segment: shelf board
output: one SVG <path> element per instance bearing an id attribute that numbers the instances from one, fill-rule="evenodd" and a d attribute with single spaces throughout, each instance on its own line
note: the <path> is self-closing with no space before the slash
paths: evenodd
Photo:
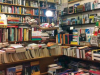
<path id="1" fill-rule="evenodd" d="M 39 42 L 37 41 L 9 41 L 10 43 L 21 42 Z"/>
<path id="2" fill-rule="evenodd" d="M 12 23 L 14 24 L 12 24 L 8 23 L 8 25 L 13 25 L 11 26 L 15 25 L 19 25 L 17 24 Z"/>
<path id="3" fill-rule="evenodd" d="M 41 30 L 44 30 L 49 31 L 58 29 L 60 27 L 48 28 L 44 28 L 40 27 Z"/>
<path id="4" fill-rule="evenodd" d="M 15 15 L 26 16 L 34 16 L 38 17 L 40 15 L 33 15 L 23 14 L 11 13 L 5 13 L 1 12 L 1 14 L 11 15 Z"/>
<path id="5" fill-rule="evenodd" d="M 86 46 L 94 48 L 100 48 L 100 47 L 89 45 L 80 45 L 68 44 L 64 44 L 61 46 L 80 46 L 78 47 L 82 46 Z"/>
<path id="6" fill-rule="evenodd" d="M 69 4 L 74 3 L 82 0 L 74 0 L 67 3 Z"/>
<path id="7" fill-rule="evenodd" d="M 73 26 L 82 26 L 86 25 L 97 24 L 95 23 L 88 23 L 84 24 L 80 24 L 72 25 L 60 24 L 61 27 Z"/>
<path id="8" fill-rule="evenodd" d="M 49 73 L 47 72 L 43 72 L 45 73 L 41 73 L 40 75 L 44 75 Z"/>
<path id="9" fill-rule="evenodd" d="M 41 57 L 29 59 L 17 61 L 8 63 L 0 64 L 0 68 L 2 66 L 7 66 L 11 65 L 20 64 L 33 61 L 34 60 L 36 60 L 48 58 L 53 58 L 63 56 L 61 55 L 55 55 L 53 56 Z"/>
<path id="10" fill-rule="evenodd" d="M 5 5 L 12 6 L 16 6 L 23 7 L 25 5 L 18 5 L 14 4 L 4 3 L 0 2 L 1 5 Z"/>
<path id="11" fill-rule="evenodd" d="M 58 3 L 54 2 L 47 1 L 47 3 L 57 4 Z M 44 2 L 46 1 L 40 0 L 40 2 Z"/>
<path id="12" fill-rule="evenodd" d="M 89 60 L 80 58 L 69 56 L 67 56 L 67 57 L 75 59 L 77 59 L 90 62 L 96 63 L 100 63 L 100 61 Z M 66 56 L 65 54 L 64 56 Z"/>
<path id="13" fill-rule="evenodd" d="M 4 3 L 0 2 L 1 6 L 2 5 L 14 6 L 20 7 L 29 8 L 38 9 L 38 7 L 33 7 L 29 6 L 19 5 L 14 4 Z"/>
<path id="14" fill-rule="evenodd" d="M 76 13 L 68 14 L 61 15 L 61 17 L 74 15 L 79 14 L 90 12 L 94 12 L 100 10 L 100 7 L 99 9 L 95 9 L 86 11 Z"/>
<path id="15" fill-rule="evenodd" d="M 40 7 L 40 9 L 51 10 L 55 10 L 56 12 L 56 9 L 53 9 L 44 7 Z"/>
<path id="16" fill-rule="evenodd" d="M 28 6 L 24 6 L 25 8 L 29 8 L 38 9 L 40 7 L 34 7 Z"/>

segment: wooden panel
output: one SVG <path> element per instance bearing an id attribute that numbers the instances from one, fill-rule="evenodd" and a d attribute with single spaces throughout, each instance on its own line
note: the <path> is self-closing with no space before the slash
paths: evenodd
<path id="1" fill-rule="evenodd" d="M 82 0 L 74 0 L 67 3 L 69 4 L 74 3 Z"/>
<path id="2" fill-rule="evenodd" d="M 55 30 L 59 28 L 60 27 L 48 28 L 44 28 L 40 27 L 41 30 L 48 30 L 46 31 Z"/>

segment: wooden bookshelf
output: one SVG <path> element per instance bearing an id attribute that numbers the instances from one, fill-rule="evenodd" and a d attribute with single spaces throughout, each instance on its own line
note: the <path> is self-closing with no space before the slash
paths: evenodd
<path id="1" fill-rule="evenodd" d="M 29 62 L 35 61 L 39 60 L 37 61 L 43 62 L 40 60 L 50 59 L 60 57 L 63 55 L 55 55 L 53 56 L 40 57 L 31 59 L 22 60 L 13 62 L 0 64 L 0 70 L 2 70 L 8 67 L 14 67 L 12 66 L 17 65 Z M 39 63 L 42 64 L 39 66 L 43 68 L 41 65 L 43 64 Z M 42 73 L 44 73 L 43 71 Z M 50 61 L 49 60 L 49 62 L 50 62 Z M 49 64 L 48 63 L 48 65 L 49 65 Z"/>
<path id="2" fill-rule="evenodd" d="M 81 1 L 82 0 L 75 0 L 68 2 L 68 4 L 69 4 Z"/>
<path id="3" fill-rule="evenodd" d="M 41 30 L 51 31 L 52 30 L 56 30 L 60 27 L 48 28 L 44 28 L 40 27 Z"/>

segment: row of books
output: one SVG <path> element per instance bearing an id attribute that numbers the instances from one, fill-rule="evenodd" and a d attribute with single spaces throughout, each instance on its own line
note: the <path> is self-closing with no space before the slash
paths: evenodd
<path id="1" fill-rule="evenodd" d="M 90 60 L 95 60 L 100 61 L 99 57 L 100 55 L 100 49 L 93 49 L 86 46 L 80 47 L 74 47 L 66 46 L 62 46 L 61 48 L 63 52 L 64 55 L 73 57 L 78 58 L 80 58 Z"/>
<path id="2" fill-rule="evenodd" d="M 24 74 L 31 75 L 39 75 L 40 74 L 40 70 L 39 61 L 33 61 L 35 62 L 25 63 L 23 65 L 19 65 L 12 67 L 6 68 L 6 70 L 1 70 L 0 73 L 2 75 L 26 75 Z"/>
<path id="3" fill-rule="evenodd" d="M 93 23 L 97 22 L 98 16 L 100 15 L 96 14 L 86 14 L 84 15 L 80 15 L 76 17 L 71 18 L 67 18 L 66 20 L 66 18 L 62 19 L 62 23 L 67 25 L 71 25 L 84 24 Z"/>
<path id="4" fill-rule="evenodd" d="M 49 3 L 51 4 L 48 3 L 46 6 L 46 3 L 42 2 L 40 2 L 40 7 L 44 8 L 45 7 L 49 8 L 50 9 L 56 9 L 56 4 Z"/>
<path id="5" fill-rule="evenodd" d="M 96 38 L 95 42 L 94 43 L 96 44 L 97 37 L 95 36 L 83 34 L 79 35 L 67 34 L 58 34 L 56 37 L 56 43 L 61 44 L 68 44 L 81 45 L 89 45 L 89 47 L 91 43 L 92 44 L 94 40 L 94 39 L 91 38 Z"/>
<path id="6" fill-rule="evenodd" d="M 78 62 L 74 61 L 71 60 L 70 62 L 66 64 L 67 66 L 68 67 L 64 67 L 63 65 L 56 64 L 52 64 L 48 65 L 48 73 L 51 75 L 100 75 L 100 71 L 99 67 L 95 66 L 94 65 L 89 63 L 88 65 L 87 63 L 80 61 L 81 62 L 76 61 Z"/>
<path id="7" fill-rule="evenodd" d="M 31 19 L 35 19 L 35 20 L 39 21 L 37 17 L 24 16 L 20 16 L 16 15 L 18 16 L 14 15 L 6 15 L 7 17 L 7 21 L 9 25 L 12 24 L 17 24 L 24 23 L 28 23 L 30 18 L 31 21 Z M 28 19 L 28 20 L 27 21 L 27 19 Z M 38 24 L 38 23 L 37 22 L 37 24 Z"/>
<path id="8" fill-rule="evenodd" d="M 33 27 L 31 31 L 29 28 L 30 27 L 24 26 L 6 26 L 9 28 L 2 29 L 1 27 L 0 32 L 0 36 L 1 34 L 0 38 L 0 42 L 14 41 L 32 41 L 30 40 L 35 41 L 41 41 L 43 39 L 48 39 L 49 37 L 48 33 L 43 33 L 40 31 L 34 31 L 34 29 Z"/>
<path id="9" fill-rule="evenodd" d="M 14 28 L 0 29 L 0 36 L 1 34 L 0 38 L 0 42 L 13 41 L 27 41 L 31 40 L 31 31 L 27 28 L 18 28 L 14 27 Z"/>
<path id="10" fill-rule="evenodd" d="M 97 37 L 92 34 L 96 33 L 95 30 L 97 28 L 92 27 L 94 28 L 84 28 L 69 30 L 71 31 L 68 31 L 72 33 L 70 34 L 67 32 L 63 32 L 65 33 L 61 32 L 57 34 L 59 35 L 56 35 L 56 41 L 57 43 L 66 44 L 71 44 L 72 42 L 77 42 L 77 45 L 82 45 L 81 41 L 82 42 L 84 42 L 91 43 L 92 41 L 92 37 Z M 74 44 L 75 44 L 76 43 L 74 43 Z"/>
<path id="11" fill-rule="evenodd" d="M 21 0 L 1 0 L 0 2 L 5 3 L 13 4 L 17 5 L 21 5 L 34 7 L 38 7 L 38 2 L 34 1 Z"/>
<path id="12" fill-rule="evenodd" d="M 0 5 L 0 14 L 1 12 L 4 13 L 11 13 L 22 14 L 35 15 L 39 15 L 39 10 L 37 9 L 32 9 L 20 7 L 12 6 Z"/>
<path id="13" fill-rule="evenodd" d="M 47 17 L 40 17 L 40 22 L 43 23 L 47 23 Z"/>
<path id="14" fill-rule="evenodd" d="M 58 45 L 54 44 L 56 45 L 50 46 L 48 49 L 46 44 L 37 44 L 31 43 L 33 44 L 29 44 L 25 47 L 22 46 L 22 44 L 11 44 L 7 46 L 9 47 L 5 48 L 2 48 L 0 51 L 0 63 L 7 63 L 14 62 L 22 60 L 31 59 L 41 57 L 43 57 L 55 55 L 60 55 L 61 53 L 61 51 Z"/>
<path id="15" fill-rule="evenodd" d="M 92 10 L 97 9 L 99 9 L 100 7 L 99 8 L 100 4 L 99 5 L 100 1 L 97 1 L 93 0 L 95 1 L 85 3 L 81 5 L 80 3 L 75 4 L 72 6 L 64 8 L 63 14 L 71 14 L 81 12 Z"/>

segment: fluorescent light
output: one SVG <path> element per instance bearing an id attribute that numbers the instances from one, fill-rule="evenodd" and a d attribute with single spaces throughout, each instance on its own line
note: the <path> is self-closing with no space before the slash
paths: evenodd
<path id="1" fill-rule="evenodd" d="M 53 12 L 49 10 L 46 11 L 46 16 L 48 17 L 52 17 L 53 16 Z"/>

